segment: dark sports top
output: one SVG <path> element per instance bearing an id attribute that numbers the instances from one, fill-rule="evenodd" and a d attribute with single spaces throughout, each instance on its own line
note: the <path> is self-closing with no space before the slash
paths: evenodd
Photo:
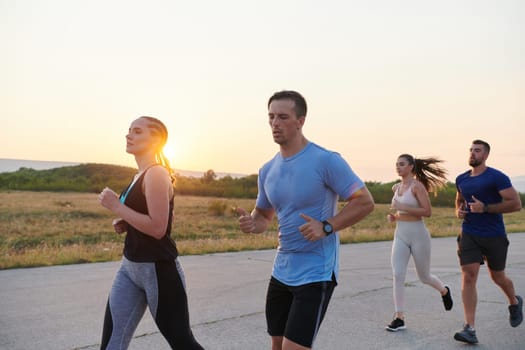
<path id="1" fill-rule="evenodd" d="M 499 192 L 512 186 L 509 177 L 500 171 L 488 166 L 484 172 L 476 176 L 471 176 L 471 170 L 465 172 L 456 177 L 456 187 L 466 201 L 464 208 L 468 210 L 468 203 L 473 202 L 473 195 L 482 202 L 489 205 L 502 202 L 502 198 Z M 468 212 L 463 220 L 462 227 L 462 232 L 481 237 L 490 237 L 505 236 L 506 234 L 502 213 L 472 213 Z"/>
<path id="2" fill-rule="evenodd" d="M 169 216 L 165 235 L 159 240 L 140 231 L 128 223 L 127 234 L 125 240 L 124 251 L 124 255 L 128 260 L 136 262 L 151 262 L 171 260 L 175 259 L 178 255 L 176 244 L 170 236 L 173 216 L 173 198 L 170 199 L 169 206 Z M 148 214 L 148 210 L 145 196 L 142 190 L 142 184 L 146 171 L 139 176 L 135 183 L 131 182 L 120 196 L 124 196 L 127 192 L 124 203 L 128 207 L 142 214 Z"/>

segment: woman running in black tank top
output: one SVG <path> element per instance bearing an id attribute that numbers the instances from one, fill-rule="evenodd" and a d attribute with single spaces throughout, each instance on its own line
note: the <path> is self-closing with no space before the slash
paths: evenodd
<path id="1" fill-rule="evenodd" d="M 131 341 L 133 334 L 145 311 L 148 307 L 160 331 L 172 349 L 204 349 L 195 339 L 190 328 L 188 305 L 183 270 L 177 259 L 178 254 L 175 243 L 170 236 L 173 216 L 173 178 L 170 166 L 162 151 L 167 139 L 167 130 L 163 123 L 157 119 L 149 117 L 140 117 L 132 123 L 126 138 L 126 152 L 134 155 L 139 169 L 138 174 L 120 196 L 107 187 L 99 195 L 100 203 L 119 218 L 112 221 L 116 233 L 127 232 L 124 247 L 124 254 L 121 266 L 115 278 L 107 303 L 101 346 L 102 350 L 127 349 Z"/>

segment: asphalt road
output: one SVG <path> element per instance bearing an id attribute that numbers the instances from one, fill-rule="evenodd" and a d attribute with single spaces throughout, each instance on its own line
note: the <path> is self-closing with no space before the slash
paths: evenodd
<path id="1" fill-rule="evenodd" d="M 360 349 L 464 349 L 466 345 L 453 340 L 452 335 L 462 326 L 463 318 L 460 290 L 461 277 L 457 259 L 455 238 L 433 238 L 432 271 L 451 287 L 455 305 L 451 311 L 444 310 L 439 293 L 418 281 L 411 259 L 407 279 L 407 330 L 395 333 L 385 331 L 384 327 L 391 319 L 393 312 L 390 255 L 391 242 L 364 243 L 341 246 L 341 268 L 340 279 L 314 347 L 319 350 Z M 0 350 L 63 350 L 80 349 L 93 350 L 99 348 L 106 298 L 119 262 L 111 262 L 0 271 Z M 269 339 L 265 330 L 264 307 L 265 294 L 275 251 L 266 250 L 196 256 L 184 256 L 180 258 L 185 271 L 188 289 L 192 327 L 198 340 L 206 349 L 243 350 L 269 349 Z M 525 323 L 516 328 L 511 328 L 508 321 L 507 302 L 502 292 L 491 282 L 483 266 L 478 284 L 478 306 L 476 326 L 479 343 L 475 349 L 525 349 Z M 518 293 L 525 297 L 525 233 L 509 235 L 510 245 L 507 273 L 513 280 Z M 150 315 L 146 313 L 134 336 L 130 349 L 164 350 L 170 348 L 157 330 Z"/>

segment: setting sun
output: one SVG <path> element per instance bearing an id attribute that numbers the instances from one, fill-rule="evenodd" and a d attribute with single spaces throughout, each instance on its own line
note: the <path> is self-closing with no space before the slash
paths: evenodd
<path id="1" fill-rule="evenodd" d="M 165 146 L 164 145 L 163 151 L 165 155 L 169 162 L 173 165 L 175 162 L 176 158 L 178 154 L 177 150 L 178 148 L 174 140 L 169 140 Z"/>

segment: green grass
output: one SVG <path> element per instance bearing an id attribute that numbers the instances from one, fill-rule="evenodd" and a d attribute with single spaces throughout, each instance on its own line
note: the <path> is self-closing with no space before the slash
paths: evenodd
<path id="1" fill-rule="evenodd" d="M 113 232 L 111 221 L 113 217 L 111 213 L 99 205 L 96 194 L 87 193 L 37 192 L 0 192 L 0 269 L 107 261 L 121 259 L 124 237 Z M 216 253 L 275 248 L 277 244 L 277 222 L 273 222 L 267 233 L 256 235 L 240 233 L 233 208 L 240 207 L 250 210 L 254 207 L 254 200 L 185 196 L 177 196 L 175 200 L 175 212 L 172 234 L 182 255 Z M 352 243 L 391 240 L 395 226 L 387 222 L 388 205 L 378 204 L 373 213 L 356 225 L 340 232 L 341 243 Z M 433 237 L 454 236 L 459 232 L 461 222 L 456 219 L 452 208 L 433 208 L 433 216 L 425 220 L 427 226 Z M 504 215 L 508 232 L 525 232 L 525 211 Z"/>

